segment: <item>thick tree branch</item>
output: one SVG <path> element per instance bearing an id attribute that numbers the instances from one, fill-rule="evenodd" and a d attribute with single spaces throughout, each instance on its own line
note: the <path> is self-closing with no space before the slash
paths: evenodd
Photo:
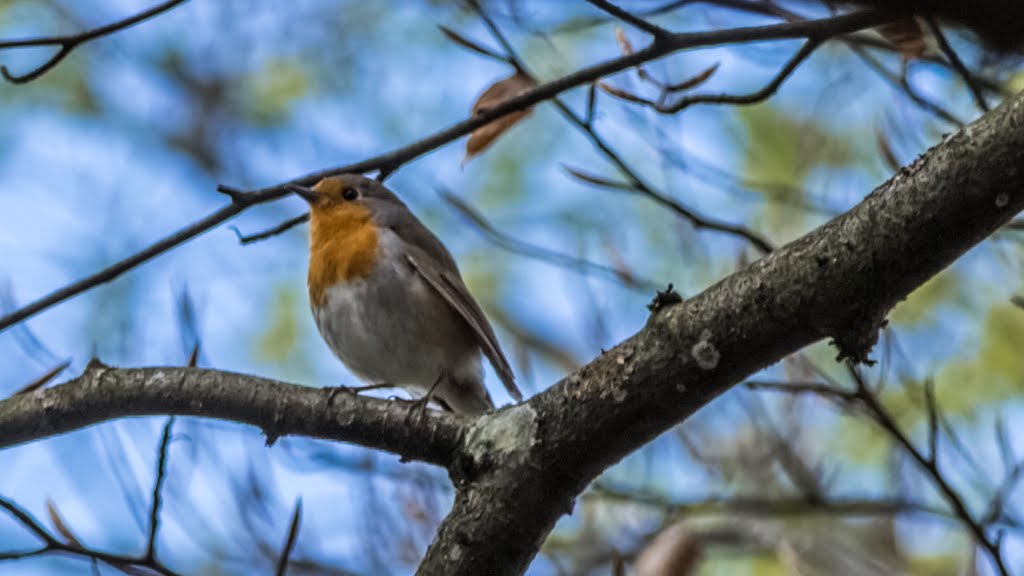
<path id="1" fill-rule="evenodd" d="M 864 360 L 890 307 L 1011 219 L 1024 205 L 1024 95 L 1019 95 L 951 137 L 885 183 L 852 210 L 729 277 L 690 300 L 654 313 L 643 330 L 527 403 L 475 422 L 467 435 L 456 501 L 419 569 L 419 574 L 522 574 L 557 519 L 572 509 L 574 498 L 607 467 L 693 413 L 743 378 L 818 340 L 832 337 L 843 356 Z"/>
<path id="2" fill-rule="evenodd" d="M 417 419 L 392 403 L 343 393 L 330 393 L 249 376 L 189 368 L 113 369 L 94 363 L 83 376 L 67 384 L 14 397 L 0 403 L 0 448 L 123 416 L 169 413 L 223 418 L 260 426 L 271 439 L 286 433 L 348 441 L 447 466 L 458 488 L 456 502 L 419 570 L 421 574 L 522 574 L 556 520 L 571 509 L 575 497 L 604 469 L 697 410 L 748 375 L 819 339 L 833 337 L 842 355 L 864 359 L 890 307 L 1024 209 L 1024 95 L 1019 95 L 948 139 L 874 191 L 856 208 L 727 278 L 690 300 L 655 312 L 643 330 L 529 402 L 473 421 L 431 411 Z"/>
<path id="3" fill-rule="evenodd" d="M 15 396 L 0 403 L 0 448 L 51 436 L 121 417 L 162 414 L 187 415 L 225 419 L 260 427 L 271 443 L 281 436 L 298 435 L 346 441 L 395 453 L 408 460 L 420 460 L 444 466 L 449 464 L 460 441 L 466 419 L 447 413 L 427 411 L 421 416 L 411 415 L 405 404 L 356 395 L 343 390 L 310 388 L 247 375 L 195 368 L 174 367 L 134 369 L 109 368 L 93 361 L 81 377 L 55 387 Z"/>
<path id="4" fill-rule="evenodd" d="M 288 195 L 287 184 L 311 186 L 324 177 L 344 173 L 362 173 L 374 170 L 389 172 L 407 162 L 465 135 L 494 120 L 552 98 L 569 89 L 594 82 L 600 78 L 685 49 L 762 40 L 777 40 L 807 37 L 826 38 L 850 33 L 886 22 L 891 18 L 882 12 L 863 12 L 816 20 L 810 20 L 771 25 L 692 33 L 679 33 L 663 38 L 636 52 L 589 67 L 539 86 L 519 96 L 404 147 L 375 157 L 341 167 L 324 170 L 259 190 L 243 191 L 224 186 L 217 188 L 231 198 L 231 203 L 135 254 L 104 269 L 42 297 L 0 318 L 0 332 L 51 307 L 107 282 L 161 254 L 212 229 L 252 206 L 276 200 Z"/>

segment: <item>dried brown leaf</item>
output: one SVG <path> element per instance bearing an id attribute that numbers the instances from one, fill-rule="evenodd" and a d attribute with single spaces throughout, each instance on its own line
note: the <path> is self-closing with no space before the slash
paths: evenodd
<path id="1" fill-rule="evenodd" d="M 596 176 L 571 167 L 566 165 L 562 165 L 563 169 L 569 174 L 574 177 L 585 182 L 598 186 L 613 189 L 631 191 L 636 189 L 629 184 L 615 181 Z"/>
<path id="2" fill-rule="evenodd" d="M 633 47 L 626 36 L 624 30 L 620 27 L 615 27 L 615 32 L 616 40 L 622 53 L 627 56 L 634 53 Z"/>
<path id="3" fill-rule="evenodd" d="M 696 573 L 701 554 L 701 542 L 681 524 L 677 523 L 660 532 L 646 548 L 640 552 L 636 561 L 635 572 L 637 576 L 689 576 Z"/>
<path id="4" fill-rule="evenodd" d="M 624 100 L 640 104 L 653 105 L 653 102 L 638 95 L 634 94 L 601 81 L 597 82 L 599 88 L 611 95 Z"/>
<path id="5" fill-rule="evenodd" d="M 621 27 L 616 27 L 615 30 L 616 41 L 623 55 L 627 56 L 634 53 L 634 49 L 624 31 Z M 636 68 L 638 76 L 643 80 L 656 84 L 660 84 L 652 78 L 642 66 L 638 65 Z"/>
<path id="6" fill-rule="evenodd" d="M 672 84 L 665 87 L 665 92 L 673 92 L 689 90 L 702 84 L 712 77 L 714 73 L 718 70 L 720 63 L 716 63 L 696 75 L 676 84 Z"/>
<path id="7" fill-rule="evenodd" d="M 49 517 L 57 532 L 63 536 L 66 542 L 80 548 L 85 548 L 74 534 L 70 530 L 53 501 L 48 499 L 47 502 L 47 510 Z"/>
<path id="8" fill-rule="evenodd" d="M 523 94 L 536 86 L 532 78 L 518 72 L 493 84 L 480 96 L 474 104 L 472 110 L 473 116 L 478 115 L 496 107 L 509 100 Z M 512 112 L 474 130 L 467 142 L 464 162 L 481 153 L 510 128 L 529 115 L 532 111 L 532 107 L 525 110 Z"/>
<path id="9" fill-rule="evenodd" d="M 890 42 L 898 49 L 904 60 L 920 59 L 925 53 L 927 48 L 925 34 L 915 17 L 907 17 L 875 28 L 881 36 Z"/>

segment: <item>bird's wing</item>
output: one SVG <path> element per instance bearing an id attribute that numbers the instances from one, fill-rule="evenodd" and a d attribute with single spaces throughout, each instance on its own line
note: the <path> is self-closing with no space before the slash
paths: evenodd
<path id="1" fill-rule="evenodd" d="M 446 270 L 434 259 L 434 266 L 429 265 L 430 255 L 420 248 L 409 246 L 406 256 L 409 263 L 444 300 L 459 314 L 472 330 L 481 349 L 490 362 L 510 395 L 518 401 L 522 401 L 523 397 L 515 382 L 514 374 L 498 343 L 493 330 L 482 311 L 465 286 L 452 261 L 451 266 L 452 270 Z"/>

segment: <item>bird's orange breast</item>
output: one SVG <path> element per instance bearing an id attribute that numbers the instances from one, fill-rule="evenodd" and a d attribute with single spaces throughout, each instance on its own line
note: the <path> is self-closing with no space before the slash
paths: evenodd
<path id="1" fill-rule="evenodd" d="M 370 212 L 366 207 L 354 202 L 336 206 L 323 210 L 314 209 L 311 213 L 311 235 L 308 286 L 311 303 L 315 306 L 324 306 L 327 290 L 334 285 L 368 277 L 372 271 L 376 261 L 379 241 L 379 234 Z"/>

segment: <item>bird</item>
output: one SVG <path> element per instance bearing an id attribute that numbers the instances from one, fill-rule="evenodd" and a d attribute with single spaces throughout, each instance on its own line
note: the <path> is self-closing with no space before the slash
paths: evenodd
<path id="1" fill-rule="evenodd" d="M 311 311 L 322 338 L 351 373 L 373 386 L 402 387 L 425 403 L 432 400 L 445 411 L 475 415 L 494 410 L 494 403 L 484 384 L 482 356 L 487 358 L 509 394 L 518 402 L 522 400 L 512 369 L 489 322 L 464 283 L 455 260 L 443 244 L 409 209 L 399 197 L 380 182 L 357 174 L 343 174 L 324 178 L 311 188 L 294 184 L 286 188 L 306 200 L 310 208 L 310 240 L 308 286 Z"/>

